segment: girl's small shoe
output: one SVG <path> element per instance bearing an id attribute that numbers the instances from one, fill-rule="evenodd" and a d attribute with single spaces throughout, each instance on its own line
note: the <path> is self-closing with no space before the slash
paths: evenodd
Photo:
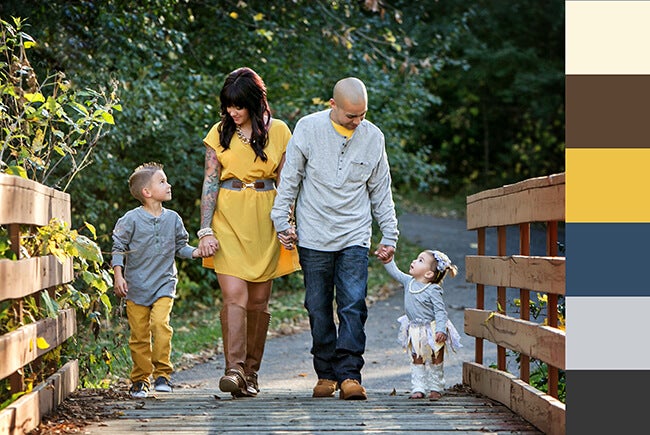
<path id="1" fill-rule="evenodd" d="M 424 393 L 420 392 L 415 392 L 408 398 L 411 399 L 424 399 L 425 397 Z"/>
<path id="2" fill-rule="evenodd" d="M 431 391 L 428 396 L 428 399 L 431 401 L 436 401 L 442 398 L 442 394 L 436 391 Z"/>

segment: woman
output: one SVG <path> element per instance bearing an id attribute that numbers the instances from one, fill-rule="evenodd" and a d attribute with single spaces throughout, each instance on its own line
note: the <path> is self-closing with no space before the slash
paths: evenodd
<path id="1" fill-rule="evenodd" d="M 221 120 L 211 128 L 204 140 L 206 149 L 204 182 L 201 200 L 201 228 L 198 232 L 200 252 L 212 258 L 204 264 L 215 269 L 223 297 L 223 307 L 220 314 L 225 358 L 225 374 L 220 378 L 219 386 L 222 391 L 231 393 L 234 397 L 255 396 L 259 391 L 257 376 L 260 367 L 270 319 L 269 302 L 273 279 L 300 269 L 296 250 L 286 250 L 277 240 L 270 214 L 285 157 L 285 150 L 292 133 L 283 121 L 272 118 L 266 95 L 266 87 L 261 77 L 249 68 L 244 67 L 231 72 L 227 77 L 220 94 L 221 106 Z"/>

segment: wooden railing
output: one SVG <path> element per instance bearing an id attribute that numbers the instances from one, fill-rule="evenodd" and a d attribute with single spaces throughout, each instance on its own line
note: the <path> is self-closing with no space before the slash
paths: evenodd
<path id="1" fill-rule="evenodd" d="M 12 250 L 16 256 L 16 260 L 0 259 L 0 302 L 11 303 L 19 327 L 0 336 L 0 380 L 9 379 L 11 394 L 20 397 L 0 412 L 0 434 L 22 434 L 36 428 L 44 415 L 49 413 L 78 387 L 78 364 L 75 359 L 60 367 L 54 367 L 55 372 L 39 385 L 29 388 L 30 379 L 25 379 L 25 372 L 32 373 L 43 364 L 42 360 L 44 355 L 57 347 L 76 333 L 76 320 L 74 309 L 60 310 L 57 318 L 47 318 L 30 323 L 28 317 L 24 315 L 24 299 L 33 296 L 36 301 L 40 301 L 39 292 L 46 290 L 52 295 L 55 287 L 73 280 L 73 265 L 71 257 L 62 264 L 53 256 L 21 258 L 21 231 L 35 231 L 35 227 L 47 225 L 52 217 L 70 223 L 70 199 L 68 194 L 19 177 L 0 174 L 0 225 L 8 230 Z"/>
<path id="2" fill-rule="evenodd" d="M 558 398 L 559 370 L 565 370 L 565 331 L 558 327 L 558 296 L 565 294 L 565 256 L 558 256 L 558 228 L 565 218 L 565 173 L 532 179 L 467 196 L 467 229 L 478 231 L 477 255 L 466 257 L 466 280 L 476 284 L 477 294 L 476 309 L 465 309 L 465 333 L 476 338 L 475 362 L 465 362 L 463 368 L 463 382 L 476 391 L 504 404 L 545 433 L 565 434 L 565 406 Z M 548 395 L 529 384 L 531 357 L 548 364 Z M 530 321 L 529 301 L 532 291 L 547 295 L 547 325 Z M 546 256 L 531 256 L 530 244 L 531 226 L 534 222 L 546 225 Z M 506 255 L 506 230 L 507 226 L 519 226 L 519 255 Z M 518 289 L 521 302 L 518 318 L 507 315 L 506 288 Z M 486 367 L 483 363 L 484 339 L 497 345 L 496 368 Z M 506 371 L 506 349 L 520 353 L 520 372 L 518 377 Z M 486 232 L 488 228 L 496 228 L 496 256 L 486 256 Z M 492 311 L 485 308 L 486 285 L 496 287 L 497 305 Z"/>

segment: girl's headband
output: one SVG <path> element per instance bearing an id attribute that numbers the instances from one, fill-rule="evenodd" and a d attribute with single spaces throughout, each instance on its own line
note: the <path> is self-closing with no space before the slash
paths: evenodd
<path id="1" fill-rule="evenodd" d="M 441 272 L 443 272 L 448 268 L 452 266 L 452 265 L 451 261 L 447 255 L 440 251 L 434 250 L 430 250 L 427 252 L 429 252 L 433 255 L 437 262 L 437 270 Z"/>

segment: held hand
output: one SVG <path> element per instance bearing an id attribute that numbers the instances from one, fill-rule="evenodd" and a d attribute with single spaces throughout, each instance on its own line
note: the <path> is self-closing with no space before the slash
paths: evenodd
<path id="1" fill-rule="evenodd" d="M 386 245 L 380 244 L 378 248 L 374 253 L 380 261 L 385 264 L 390 262 L 393 258 L 395 250 L 395 247 Z"/>
<path id="2" fill-rule="evenodd" d="M 220 247 L 219 241 L 212 235 L 208 235 L 203 237 L 199 241 L 198 252 L 199 256 L 203 258 L 213 256 Z"/>
<path id="3" fill-rule="evenodd" d="M 295 228 L 293 226 L 288 229 L 278 233 L 277 236 L 280 243 L 288 250 L 292 250 L 297 242 L 298 238 Z"/>
<path id="4" fill-rule="evenodd" d="M 438 332 L 436 333 L 435 342 L 439 343 L 443 343 L 446 341 L 447 337 L 447 335 L 441 332 Z"/>

